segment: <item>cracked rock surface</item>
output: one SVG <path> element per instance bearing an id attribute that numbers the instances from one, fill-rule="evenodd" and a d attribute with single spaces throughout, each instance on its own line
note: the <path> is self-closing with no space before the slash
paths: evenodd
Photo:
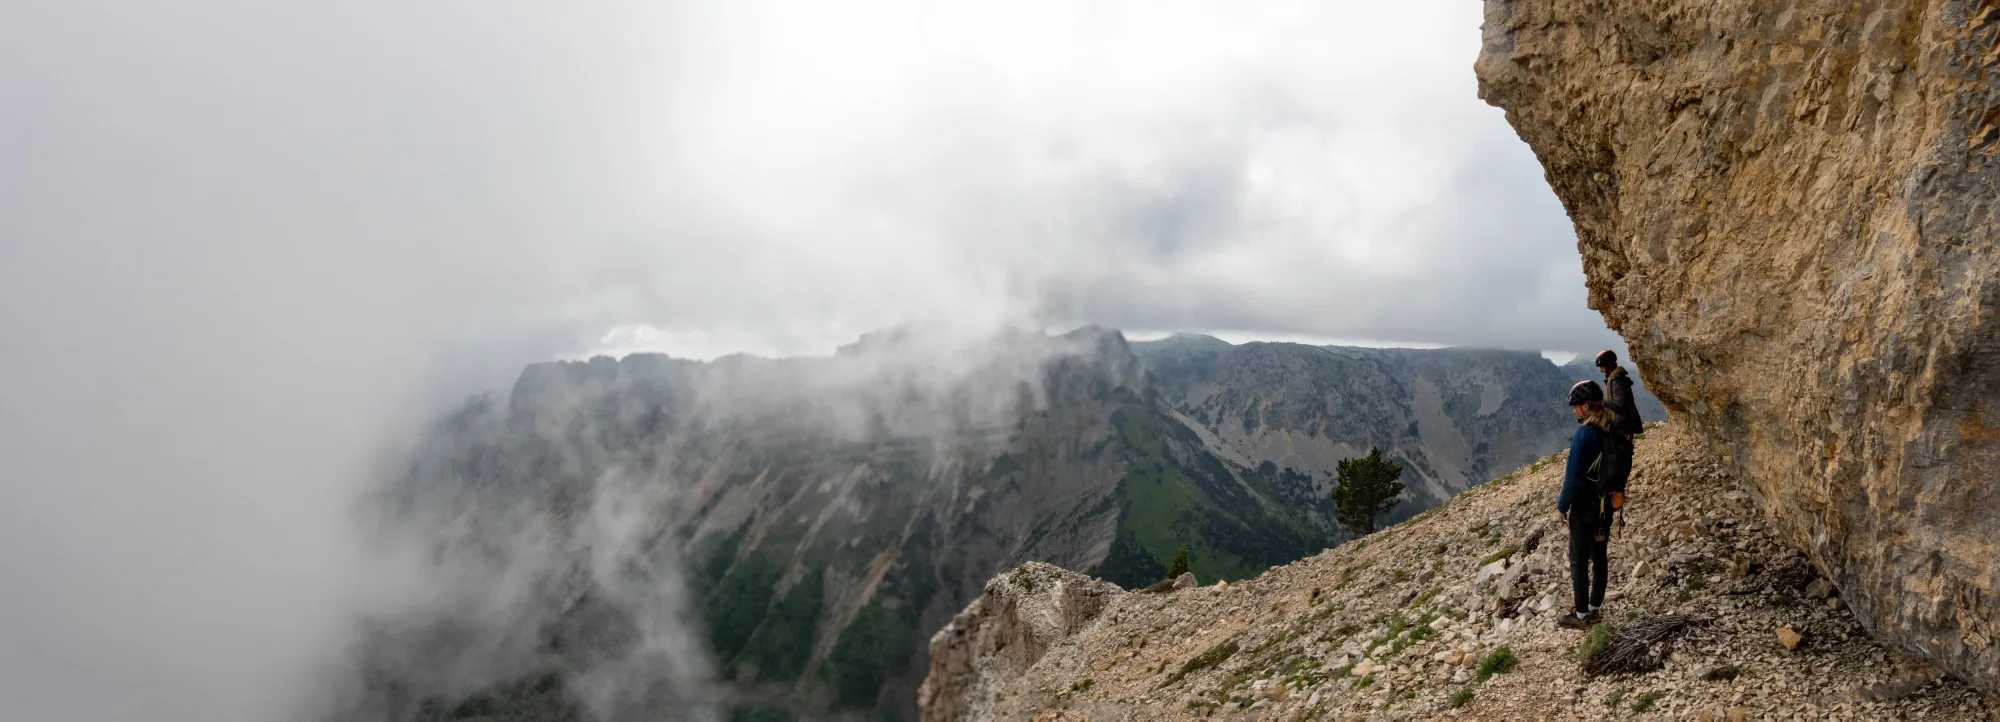
<path id="1" fill-rule="evenodd" d="M 1500 108 L 1537 156 L 1576 228 L 1593 307 L 1628 341 L 1647 384 L 1749 489 L 1776 537 L 1806 553 L 1872 635 L 1993 693 L 2000 692 L 1995 593 L 2000 586 L 2000 346 L 2000 244 L 1995 243 L 2000 191 L 2000 4 L 1982 0 L 1629 0 L 1487 0 L 1477 72 L 1481 97 Z"/>

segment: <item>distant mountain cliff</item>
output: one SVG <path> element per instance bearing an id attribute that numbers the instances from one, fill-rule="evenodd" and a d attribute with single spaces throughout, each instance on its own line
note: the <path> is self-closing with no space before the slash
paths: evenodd
<path id="1" fill-rule="evenodd" d="M 1303 472 L 1314 480 L 1314 498 L 1324 498 L 1331 489 L 1336 461 L 1364 454 L 1373 446 L 1403 465 L 1411 497 L 1391 518 L 1406 518 L 1560 446 L 1575 426 L 1563 401 L 1576 374 L 1531 352 L 1466 349 L 1419 350 L 1327 347 L 1274 343 L 1230 344 L 1208 336 L 1178 335 L 1159 341 L 1134 344 L 1175 412 L 1204 433 L 1220 455 L 1247 466 L 1270 464 Z"/>
<path id="2" fill-rule="evenodd" d="M 1394 516 L 1413 515 L 1490 476 L 1557 449 L 1574 425 L 1560 401 L 1570 375 L 1532 352 L 1379 350 L 1222 342 L 1190 335 L 1132 345 L 1114 330 L 1087 328 L 1058 337 L 1024 332 L 968 340 L 914 328 L 872 334 L 829 358 L 773 360 L 736 356 L 705 364 L 650 355 L 530 366 L 508 395 L 476 398 L 436 428 L 380 497 L 386 533 L 422 545 L 439 589 L 433 606 L 377 620 L 360 654 L 362 678 L 341 719 L 676 719 L 707 708 L 748 720 L 833 717 L 912 718 L 930 636 L 977 595 L 995 572 L 1029 561 L 1048 562 L 1132 587 L 1158 582 L 1182 545 L 1201 580 L 1244 579 L 1339 542 L 1328 499 L 1334 462 L 1376 446 L 1405 465 L 1412 496 Z"/>

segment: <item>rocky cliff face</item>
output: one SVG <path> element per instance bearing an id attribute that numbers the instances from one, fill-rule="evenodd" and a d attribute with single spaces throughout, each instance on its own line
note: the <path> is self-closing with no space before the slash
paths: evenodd
<path id="1" fill-rule="evenodd" d="M 1749 486 L 1778 531 L 1830 575 L 1872 634 L 1999 693 L 2000 483 L 2000 249 L 1995 245 L 2000 170 L 2000 6 L 1985 1 L 1705 1 L 1487 0 L 1483 48 L 1476 64 L 1482 98 L 1500 107 L 1540 160 L 1576 227 L 1593 306 L 1626 338 L 1651 387 Z"/>

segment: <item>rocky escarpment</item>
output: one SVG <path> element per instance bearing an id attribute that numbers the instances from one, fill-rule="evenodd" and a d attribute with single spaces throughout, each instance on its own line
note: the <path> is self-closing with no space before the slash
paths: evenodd
<path id="1" fill-rule="evenodd" d="M 953 653 L 932 659 L 932 670 L 918 694 L 918 704 L 931 718 L 956 719 L 972 714 L 979 706 L 991 703 L 1006 681 L 1026 673 L 1050 648 L 1096 619 L 1111 599 L 1124 591 L 1119 586 L 1034 561 L 990 580 L 982 595 L 934 637 Z"/>
<path id="2" fill-rule="evenodd" d="M 1481 96 L 1498 107 L 1537 155 L 1576 227 L 1593 306 L 1625 337 L 1651 388 L 1748 484 L 1778 533 L 1830 575 L 1869 632 L 1994 692 L 1999 692 L 2000 488 L 2000 251 L 1995 245 L 2000 163 L 2000 6 L 1986 1 L 1854 2 L 1487 0 L 1483 49 L 1476 64 Z"/>
<path id="3" fill-rule="evenodd" d="M 1551 623 L 1569 607 L 1563 526 L 1551 509 L 1567 459 L 1559 454 L 1468 492 L 1418 518 L 1239 583 L 1120 593 L 1080 575 L 1035 565 L 1001 574 L 977 601 L 931 640 L 930 671 L 920 701 L 924 720 L 1385 720 L 1454 717 L 1485 720 L 1586 719 L 1764 720 L 1984 719 L 1992 710 L 1978 692 L 1919 661 L 1886 649 L 1863 632 L 1842 594 L 1783 542 L 1699 440 L 1670 426 L 1655 425 L 1639 443 L 1629 521 L 1612 536 L 1607 639 L 1666 622 L 1683 625 L 1655 644 L 1620 647 L 1644 651 L 1638 664 L 1620 668 L 1586 666 L 1580 656 L 1590 635 Z"/>
<path id="4" fill-rule="evenodd" d="M 1326 499 L 1335 482 L 1337 462 L 1377 449 L 1404 466 L 1410 497 L 1384 521 L 1403 520 L 1563 445 L 1575 422 L 1558 402 L 1573 381 L 1571 369 L 1557 366 L 1533 352 L 1480 349 L 1382 349 L 1277 343 L 1229 344 L 1213 337 L 1185 334 L 1132 346 L 1158 380 L 1162 395 L 1225 456 L 1250 467 L 1268 463 L 1312 477 L 1315 488 L 1305 504 Z"/>

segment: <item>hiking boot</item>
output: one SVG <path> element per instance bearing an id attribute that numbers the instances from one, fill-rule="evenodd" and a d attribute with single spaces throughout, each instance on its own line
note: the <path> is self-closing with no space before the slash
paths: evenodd
<path id="1" fill-rule="evenodd" d="M 1583 620 L 1587 624 L 1593 625 L 1602 621 L 1602 617 L 1601 610 L 1597 608 L 1593 608 L 1587 612 Z"/>
<path id="2" fill-rule="evenodd" d="M 1592 624 L 1585 619 L 1577 617 L 1574 613 L 1561 615 L 1555 625 L 1560 628 L 1582 630 L 1587 630 Z"/>

